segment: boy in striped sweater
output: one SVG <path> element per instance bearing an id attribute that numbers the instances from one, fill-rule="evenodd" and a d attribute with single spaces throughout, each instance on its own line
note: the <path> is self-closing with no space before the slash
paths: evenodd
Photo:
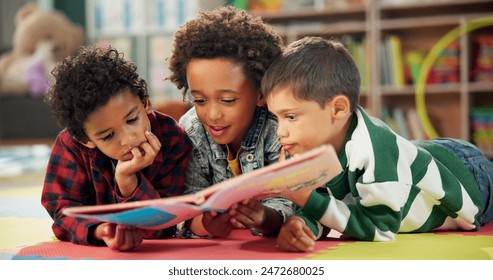
<path id="1" fill-rule="evenodd" d="M 424 141 L 409 141 L 396 134 L 381 121 L 368 115 L 363 108 L 358 105 L 360 82 L 358 70 L 348 51 L 338 42 L 317 37 L 307 37 L 290 44 L 264 75 L 261 87 L 269 108 L 278 118 L 278 133 L 285 154 L 292 156 L 324 144 L 332 144 L 338 153 L 340 162 L 344 170 L 340 175 L 315 191 L 298 193 L 290 199 L 299 206 L 297 214 L 286 221 L 282 227 L 277 240 L 279 247 L 289 251 L 308 251 L 313 249 L 315 240 L 325 237 L 331 228 L 353 239 L 369 241 L 392 241 L 398 232 L 425 232 L 441 230 L 478 230 L 480 226 L 493 219 L 493 164 L 473 144 L 460 140 L 443 138 Z"/>

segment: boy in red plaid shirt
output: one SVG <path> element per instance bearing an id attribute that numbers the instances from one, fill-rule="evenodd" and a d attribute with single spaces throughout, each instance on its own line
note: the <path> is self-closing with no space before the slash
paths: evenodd
<path id="1" fill-rule="evenodd" d="M 175 233 L 173 228 L 160 231 L 144 231 L 131 227 L 66 216 L 62 214 L 63 208 L 75 206 L 111 204 L 181 195 L 184 188 L 185 174 L 192 146 L 188 137 L 181 127 L 172 118 L 151 109 L 146 83 L 136 72 L 136 66 L 125 59 L 114 49 L 83 48 L 77 56 L 67 58 L 54 69 L 56 82 L 46 97 L 60 125 L 65 128 L 56 138 L 47 168 L 41 202 L 54 221 L 52 229 L 58 239 L 79 244 L 106 246 L 114 250 L 126 251 L 139 246 L 144 238 L 154 238 L 171 236 Z"/>

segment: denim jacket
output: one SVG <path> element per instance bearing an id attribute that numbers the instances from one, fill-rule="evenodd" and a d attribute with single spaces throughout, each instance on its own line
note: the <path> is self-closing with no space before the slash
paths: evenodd
<path id="1" fill-rule="evenodd" d="M 180 118 L 179 123 L 184 129 L 194 144 L 193 152 L 189 162 L 185 186 L 185 193 L 194 193 L 208 187 L 233 177 L 227 161 L 227 151 L 226 146 L 215 143 L 208 133 L 207 134 L 196 113 L 195 108 L 191 108 L 187 113 Z M 274 116 L 268 111 L 266 106 L 257 107 L 253 121 L 242 142 L 241 146 L 243 150 L 239 156 L 242 173 L 246 173 L 263 167 L 278 161 L 281 147 L 277 133 L 277 122 Z M 284 221 L 290 216 L 294 214 L 293 205 L 289 200 L 277 197 L 262 200 L 263 204 L 277 211 L 282 215 Z"/>

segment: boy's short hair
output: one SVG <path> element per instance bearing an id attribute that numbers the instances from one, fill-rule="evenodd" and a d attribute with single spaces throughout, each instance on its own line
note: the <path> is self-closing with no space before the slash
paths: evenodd
<path id="1" fill-rule="evenodd" d="M 58 64 L 52 72 L 56 81 L 46 96 L 46 101 L 50 106 L 60 126 L 65 127 L 72 136 L 83 143 L 89 140 L 84 130 L 83 124 L 91 113 L 108 102 L 110 98 L 123 92 L 129 90 L 144 102 L 149 98 L 146 82 L 136 73 L 136 67 L 131 61 L 123 59 L 123 54 L 112 48 L 97 48 L 83 47 L 76 56 L 68 57 Z"/>
<path id="2" fill-rule="evenodd" d="M 175 34 L 171 55 L 167 59 L 171 75 L 167 78 L 176 85 L 178 89 L 183 89 L 184 100 L 188 90 L 186 74 L 186 67 L 192 59 L 228 58 L 242 66 L 243 71 L 247 78 L 253 81 L 256 87 L 260 88 L 262 76 L 275 58 L 281 53 L 283 44 L 282 38 L 276 34 L 271 26 L 267 25 L 258 17 L 233 7 L 229 6 L 219 8 L 213 11 L 206 11 L 200 12 L 197 18 L 186 22 Z"/>
<path id="3" fill-rule="evenodd" d="M 281 56 L 273 62 L 271 66 L 266 72 L 262 81 L 261 88 L 263 94 L 265 98 L 274 90 L 289 88 L 293 93 L 295 97 L 304 100 L 313 100 L 324 106 L 325 102 L 337 95 L 343 95 L 347 96 L 351 104 L 351 111 L 353 113 L 359 101 L 360 83 L 360 77 L 356 64 L 348 51 L 342 43 L 332 40 L 326 39 L 319 37 L 306 37 L 288 45 Z"/>

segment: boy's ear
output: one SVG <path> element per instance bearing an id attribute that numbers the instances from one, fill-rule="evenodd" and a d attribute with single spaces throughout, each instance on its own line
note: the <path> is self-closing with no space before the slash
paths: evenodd
<path id="1" fill-rule="evenodd" d="M 265 98 L 263 94 L 259 93 L 259 94 L 257 102 L 257 106 L 260 107 L 266 104 L 266 102 Z"/>
<path id="2" fill-rule="evenodd" d="M 334 118 L 345 118 L 349 115 L 351 114 L 350 106 L 350 102 L 346 95 L 336 95 L 334 98 L 327 102 L 326 107 L 327 105 L 330 110 L 332 110 L 332 114 Z"/>
<path id="3" fill-rule="evenodd" d="M 147 114 L 151 113 L 152 111 L 152 106 L 151 102 L 149 98 L 147 98 L 146 101 L 143 102 L 144 107 Z"/>

